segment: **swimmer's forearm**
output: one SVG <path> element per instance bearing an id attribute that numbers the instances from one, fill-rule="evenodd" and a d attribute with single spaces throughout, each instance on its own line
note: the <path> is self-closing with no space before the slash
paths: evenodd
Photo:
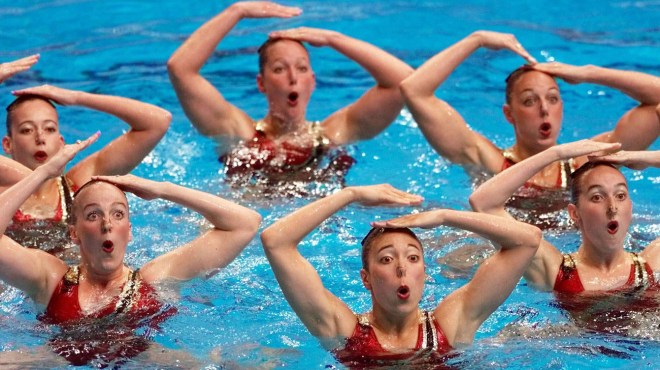
<path id="1" fill-rule="evenodd" d="M 172 55 L 168 61 L 168 70 L 171 74 L 175 74 L 181 70 L 198 72 L 203 66 L 215 50 L 221 41 L 238 22 L 243 18 L 239 7 L 233 4 L 204 24 L 191 35 Z"/>
<path id="2" fill-rule="evenodd" d="M 618 70 L 591 65 L 584 66 L 583 82 L 598 84 L 603 85 L 619 90 L 642 104 L 649 105 L 655 105 L 660 103 L 660 78 L 649 74 L 633 71 Z"/>
<path id="3" fill-rule="evenodd" d="M 350 188 L 345 188 L 340 191 L 311 203 L 297 210 L 285 217 L 279 220 L 264 230 L 261 237 L 265 249 L 272 248 L 293 246 L 297 246 L 303 239 L 323 222 L 335 213 L 346 206 L 355 201 L 355 192 Z"/>
<path id="4" fill-rule="evenodd" d="M 257 212 L 229 201 L 208 193 L 167 182 L 161 182 L 156 185 L 154 190 L 159 198 L 173 202 L 195 211 L 199 213 L 215 226 L 216 229 L 227 231 L 235 231 L 241 229 L 257 229 L 261 221 L 261 217 Z"/>
<path id="5" fill-rule="evenodd" d="M 506 217 L 502 217 L 480 213 L 463 211 L 449 210 L 446 209 L 441 211 L 442 213 L 443 225 L 467 230 L 478 234 L 496 244 L 495 246 L 505 250 L 522 247 L 538 248 L 541 238 L 541 231 L 537 227 Z"/>
<path id="6" fill-rule="evenodd" d="M 526 159 L 499 173 L 481 185 L 473 192 L 469 198 L 469 202 L 473 210 L 478 212 L 489 213 L 502 212 L 507 201 L 515 192 L 519 188 L 527 181 L 549 164 L 560 159 L 559 155 L 555 146 Z"/>
<path id="7" fill-rule="evenodd" d="M 152 130 L 164 133 L 168 129 L 171 118 L 171 114 L 166 110 L 151 104 L 128 98 L 116 96 L 95 94 L 84 92 L 76 92 L 75 104 L 113 115 L 127 123 L 134 131 L 148 131 Z"/>
<path id="8" fill-rule="evenodd" d="M 398 88 L 399 83 L 413 72 L 413 69 L 406 63 L 380 48 L 367 42 L 339 33 L 333 33 L 329 40 L 329 46 L 357 63 L 370 73 L 377 82 L 380 87 L 387 88 Z"/>
<path id="9" fill-rule="evenodd" d="M 38 167 L 28 175 L 0 194 L 0 231 L 4 234 L 6 229 L 11 222 L 15 213 L 19 208 L 29 197 L 33 193 L 49 178 L 49 174 L 41 166 Z"/>
<path id="10" fill-rule="evenodd" d="M 401 83 L 401 88 L 405 95 L 411 95 L 432 96 L 436 90 L 462 62 L 481 46 L 477 35 L 473 33 L 437 54 L 423 64 L 411 75 Z"/>

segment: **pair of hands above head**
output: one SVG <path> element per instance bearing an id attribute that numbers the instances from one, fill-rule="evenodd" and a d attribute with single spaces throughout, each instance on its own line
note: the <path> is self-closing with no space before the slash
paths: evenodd
<path id="1" fill-rule="evenodd" d="M 478 38 L 480 46 L 490 49 L 495 50 L 507 49 L 522 57 L 533 69 L 543 72 L 561 79 L 568 83 L 573 84 L 584 82 L 586 73 L 589 66 L 576 66 L 558 62 L 538 63 L 536 59 L 528 53 L 522 45 L 513 34 L 509 34 L 489 31 L 475 31 L 472 35 Z"/>

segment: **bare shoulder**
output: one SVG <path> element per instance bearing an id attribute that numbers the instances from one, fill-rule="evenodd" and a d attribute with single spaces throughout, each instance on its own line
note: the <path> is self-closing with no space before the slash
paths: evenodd
<path id="1" fill-rule="evenodd" d="M 660 271 L 660 237 L 650 243 L 641 253 L 640 255 L 650 264 L 651 268 L 655 271 Z"/>

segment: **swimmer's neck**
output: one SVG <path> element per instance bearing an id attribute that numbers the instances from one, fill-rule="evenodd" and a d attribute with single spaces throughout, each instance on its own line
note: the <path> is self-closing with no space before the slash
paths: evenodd
<path id="1" fill-rule="evenodd" d="M 269 113 L 261 120 L 265 123 L 264 130 L 267 136 L 274 138 L 306 130 L 307 121 L 303 115 L 294 119 L 285 119 Z"/>
<path id="2" fill-rule="evenodd" d="M 622 263 L 627 263 L 627 254 L 623 248 L 613 248 L 608 251 L 603 251 L 591 246 L 587 242 L 583 242 L 578 249 L 576 255 L 579 262 L 587 266 L 605 273 L 613 270 Z"/>
<path id="3" fill-rule="evenodd" d="M 401 337 L 412 332 L 417 336 L 417 330 L 421 317 L 421 311 L 418 309 L 406 314 L 403 314 L 395 316 L 387 312 L 378 305 L 374 304 L 372 311 L 369 315 L 369 321 L 374 328 L 383 333 L 393 337 Z"/>
<path id="4" fill-rule="evenodd" d="M 84 261 L 80 266 L 80 282 L 83 282 L 98 291 L 103 291 L 111 289 L 121 285 L 127 280 L 129 269 L 126 265 L 122 265 L 122 267 L 109 273 L 102 273 L 94 272 Z"/>

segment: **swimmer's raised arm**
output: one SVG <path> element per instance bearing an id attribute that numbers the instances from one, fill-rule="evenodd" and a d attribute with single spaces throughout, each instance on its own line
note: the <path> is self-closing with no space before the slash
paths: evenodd
<path id="1" fill-rule="evenodd" d="M 4 156 L 0 155 L 0 193 L 4 191 L 25 177 L 29 175 L 32 171 L 28 168 L 20 163 L 14 160 Z"/>
<path id="2" fill-rule="evenodd" d="M 381 132 L 397 117 L 403 106 L 403 99 L 399 91 L 399 85 L 401 81 L 412 73 L 413 69 L 401 60 L 374 45 L 334 31 L 302 27 L 293 29 L 274 32 L 270 33 L 270 38 L 287 38 L 309 43 L 314 46 L 329 46 L 362 66 L 376 81 L 376 85 L 368 91 L 354 103 L 334 113 L 323 122 L 325 135 L 336 144 L 343 144 L 373 138 Z"/>
<path id="3" fill-rule="evenodd" d="M 286 299 L 313 336 L 326 340 L 325 345 L 330 347 L 338 343 L 330 341 L 348 337 L 352 334 L 357 319 L 349 307 L 324 287 L 316 270 L 298 251 L 298 245 L 306 236 L 332 215 L 353 202 L 369 206 L 398 206 L 419 204 L 423 198 L 396 189 L 388 185 L 377 185 L 360 187 L 347 187 L 338 192 L 309 204 L 274 223 L 262 232 L 261 237 L 265 252 Z"/>
<path id="4" fill-rule="evenodd" d="M 127 98 L 115 96 L 96 94 L 65 89 L 47 85 L 43 85 L 13 92 L 16 96 L 32 94 L 41 96 L 62 105 L 71 105 L 80 106 L 110 114 L 124 121 L 130 126 L 130 130 L 114 140 L 99 151 L 83 159 L 66 174 L 75 184 L 82 185 L 95 175 L 115 175 L 126 174 L 136 167 L 151 151 L 165 134 L 171 121 L 171 114 L 167 111 L 154 105 Z"/>
<path id="5" fill-rule="evenodd" d="M 660 102 L 660 78 L 652 75 L 639 72 L 619 70 L 591 65 L 577 66 L 562 63 L 555 62 L 535 64 L 533 68 L 562 79 L 569 83 L 592 83 L 607 86 L 618 90 L 639 102 L 640 105 L 626 112 L 619 120 L 614 130 L 597 136 L 596 140 L 611 142 L 621 142 L 623 150 L 643 150 L 650 146 L 660 134 L 660 119 L 655 111 L 657 106 Z"/>
<path id="6" fill-rule="evenodd" d="M 10 62 L 0 63 L 0 83 L 4 82 L 4 81 L 18 73 L 25 71 L 29 69 L 38 62 L 40 56 L 39 54 L 35 54 Z"/>
<path id="7" fill-rule="evenodd" d="M 582 162 L 586 160 L 585 156 L 590 154 L 611 152 L 619 149 L 621 145 L 617 143 L 604 143 L 591 140 L 581 140 L 575 142 L 554 146 L 522 161 L 496 175 L 481 185 L 471 194 L 469 201 L 473 209 L 478 212 L 500 215 L 508 214 L 505 209 L 505 204 L 510 197 L 534 175 L 553 162 L 579 157 Z"/>
<path id="8" fill-rule="evenodd" d="M 588 154 L 610 152 L 621 147 L 619 143 L 603 143 L 590 140 L 582 140 L 570 143 L 554 146 L 522 161 L 496 175 L 477 188 L 469 198 L 469 202 L 475 211 L 500 216 L 510 219 L 514 219 L 505 209 L 506 202 L 514 193 L 520 187 L 536 173 L 551 163 L 561 160 L 584 156 Z M 525 272 L 524 276 L 526 280 L 540 290 L 552 290 L 556 273 L 562 257 L 560 252 L 551 244 L 543 240 L 529 267 Z"/>
<path id="9" fill-rule="evenodd" d="M 422 65 L 409 77 L 404 80 L 400 86 L 406 104 L 427 140 L 438 153 L 454 163 L 482 168 L 494 173 L 499 172 L 502 165 L 502 156 L 498 149 L 486 138 L 470 129 L 465 121 L 457 111 L 446 102 L 436 97 L 434 92 L 464 60 L 481 47 L 497 50 L 506 49 L 518 54 L 530 63 L 536 62 L 525 50 L 513 35 L 484 31 L 477 31 L 437 54 Z"/>
<path id="10" fill-rule="evenodd" d="M 170 78 L 178 97 L 187 116 L 198 131 L 203 135 L 214 136 L 220 135 L 245 139 L 251 138 L 253 134 L 252 120 L 246 113 L 224 99 L 220 92 L 207 80 L 201 76 L 200 71 L 203 66 L 211 56 L 220 42 L 241 19 L 254 18 L 270 18 L 274 17 L 287 18 L 297 16 L 302 12 L 299 8 L 283 6 L 271 2 L 261 1 L 252 2 L 238 2 L 231 5 L 199 28 L 175 51 L 168 61 L 167 65 Z"/>
<path id="11" fill-rule="evenodd" d="M 0 230 L 3 235 L 0 239 L 0 279 L 17 288 L 27 293 L 36 303 L 46 305 L 55 286 L 67 268 L 66 264 L 56 257 L 40 250 L 23 247 L 4 234 L 16 211 L 30 195 L 34 192 L 47 180 L 61 175 L 67 163 L 80 151 L 87 147 L 98 138 L 98 133 L 91 137 L 75 144 L 67 145 L 47 162 L 37 168 L 7 190 L 0 194 Z"/>
<path id="12" fill-rule="evenodd" d="M 213 228 L 192 241 L 150 261 L 141 268 L 141 276 L 147 281 L 152 282 L 164 280 L 185 281 L 226 266 L 243 250 L 256 234 L 262 217 L 256 212 L 211 194 L 166 182 L 157 182 L 130 175 L 123 176 L 101 176 L 93 178 L 114 184 L 124 191 L 130 192 L 146 200 L 161 199 L 170 201 L 200 213 L 212 224 Z"/>
<path id="13" fill-rule="evenodd" d="M 437 305 L 434 314 L 452 347 L 471 343 L 478 328 L 488 317 L 510 294 L 529 265 L 541 241 L 541 230 L 533 226 L 513 219 L 471 212 L 439 209 L 416 214 L 412 214 L 387 221 L 375 222 L 374 227 L 412 227 L 433 228 L 441 225 L 458 228 L 474 232 L 489 240 L 498 248 L 498 252 L 483 262 L 470 282 L 447 296 Z"/>
<path id="14" fill-rule="evenodd" d="M 637 170 L 641 170 L 650 167 L 660 167 L 660 151 L 619 151 L 619 152 L 604 156 L 600 156 L 588 157 L 592 161 L 603 161 Z"/>

